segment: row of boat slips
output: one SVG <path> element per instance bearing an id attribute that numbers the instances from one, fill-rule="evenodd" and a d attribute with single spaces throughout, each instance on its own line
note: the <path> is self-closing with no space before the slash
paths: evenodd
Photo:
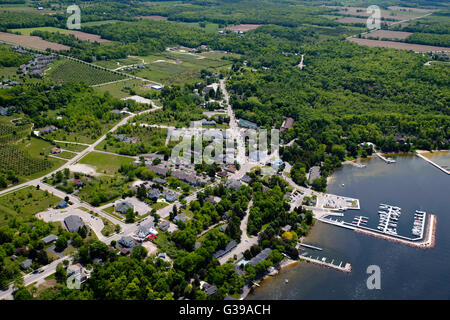
<path id="1" fill-rule="evenodd" d="M 377 229 L 384 233 L 388 234 L 392 234 L 397 235 L 397 226 L 398 220 L 401 214 L 401 208 L 399 207 L 389 205 L 385 204 L 380 204 L 378 213 L 380 217 L 379 224 Z"/>
<path id="2" fill-rule="evenodd" d="M 420 236 L 423 234 L 425 226 L 425 222 L 426 212 L 417 210 L 415 212 L 414 218 L 414 222 L 412 230 L 411 230 L 413 235 Z"/>
<path id="3" fill-rule="evenodd" d="M 355 216 L 352 222 L 352 224 L 353 224 L 357 226 L 367 226 L 367 223 L 369 218 L 364 216 Z"/>

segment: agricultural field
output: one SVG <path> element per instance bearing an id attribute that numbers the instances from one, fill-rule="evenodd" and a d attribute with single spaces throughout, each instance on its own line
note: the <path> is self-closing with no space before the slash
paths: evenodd
<path id="1" fill-rule="evenodd" d="M 133 70 L 131 73 L 135 75 L 165 84 L 190 82 L 197 81 L 201 69 L 214 69 L 226 66 L 231 65 L 230 61 L 221 59 L 213 56 L 207 57 L 200 55 L 194 55 L 185 53 L 169 52 L 161 54 L 159 59 L 145 65 L 146 69 L 138 70 Z"/>
<path id="2" fill-rule="evenodd" d="M 101 69 L 97 69 L 92 66 L 67 59 L 62 59 L 54 62 L 51 66 L 46 75 L 49 79 L 58 83 L 64 83 L 74 81 L 82 81 L 89 85 L 92 85 L 110 82 L 125 79 L 125 77 L 121 75 L 116 74 Z"/>
<path id="3" fill-rule="evenodd" d="M 46 191 L 38 190 L 34 187 L 28 187 L 0 196 L 0 226 L 6 224 L 10 218 L 19 217 L 28 218 L 42 211 L 44 211 L 50 207 L 54 207 L 61 199 L 53 195 Z"/>
<path id="4" fill-rule="evenodd" d="M 110 24 L 114 23 L 121 22 L 120 20 L 102 20 L 100 21 L 96 21 L 84 22 L 82 23 L 82 27 L 84 26 L 89 27 L 102 25 L 106 24 Z"/>
<path id="5" fill-rule="evenodd" d="M 348 40 L 357 44 L 372 47 L 378 47 L 391 48 L 403 50 L 411 50 L 415 52 L 420 52 L 441 51 L 445 51 L 449 52 L 450 48 L 433 46 L 424 45 L 408 43 L 389 41 L 374 40 L 358 38 L 352 38 Z"/>
<path id="6" fill-rule="evenodd" d="M 256 29 L 257 28 L 261 26 L 260 24 L 242 24 L 238 25 L 229 27 L 226 27 L 226 30 L 228 30 L 236 32 L 240 31 L 241 32 L 245 32 Z"/>
<path id="7" fill-rule="evenodd" d="M 70 47 L 56 43 L 47 41 L 41 38 L 36 36 L 32 36 L 18 35 L 4 32 L 0 32 L 0 41 L 2 41 L 11 44 L 44 51 L 48 49 L 56 51 L 65 51 L 70 50 Z"/>
<path id="8" fill-rule="evenodd" d="M 128 164 L 135 160 L 131 159 L 133 158 L 116 155 L 107 154 L 99 152 L 93 152 L 89 153 L 85 156 L 78 162 L 81 164 L 85 164 L 94 167 L 98 173 L 109 175 L 114 175 L 122 164 Z"/>
<path id="9" fill-rule="evenodd" d="M 100 36 L 93 34 L 83 32 L 53 27 L 37 27 L 33 28 L 28 28 L 12 29 L 8 30 L 9 32 L 18 33 L 22 35 L 30 36 L 33 31 L 39 31 L 55 33 L 60 32 L 58 33 L 65 34 L 72 34 L 78 39 L 83 41 L 86 40 L 93 42 L 103 43 L 104 42 L 111 42 L 110 40 L 102 39 Z"/>
<path id="10" fill-rule="evenodd" d="M 366 38 L 385 39 L 395 40 L 396 39 L 402 40 L 407 38 L 408 37 L 414 33 L 398 31 L 381 30 L 377 30 L 365 35 Z"/>

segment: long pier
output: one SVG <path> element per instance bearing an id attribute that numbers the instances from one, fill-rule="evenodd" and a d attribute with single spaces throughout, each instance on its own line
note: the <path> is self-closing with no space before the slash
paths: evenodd
<path id="1" fill-rule="evenodd" d="M 377 152 L 375 154 L 381 159 L 387 163 L 389 164 L 391 163 L 395 163 L 396 161 L 396 160 L 389 158 L 384 157 L 381 153 Z"/>
<path id="2" fill-rule="evenodd" d="M 339 265 L 333 263 L 334 261 L 333 259 L 331 262 L 327 262 L 327 257 L 318 258 L 320 257 L 314 258 L 311 256 L 308 257 L 306 252 L 301 255 L 299 255 L 300 260 L 303 260 L 318 264 L 327 267 L 340 271 L 349 273 L 352 271 L 351 264 L 349 263 L 345 263 L 344 266 L 342 260 Z"/>
<path id="3" fill-rule="evenodd" d="M 450 171 L 442 167 L 436 163 L 429 159 L 419 153 L 416 153 L 417 156 L 428 162 L 445 173 L 448 174 L 450 174 Z"/>
<path id="4" fill-rule="evenodd" d="M 316 250 L 320 251 L 324 250 L 322 248 L 318 247 L 312 245 L 299 242 L 298 245 L 299 246 L 300 246 Z"/>

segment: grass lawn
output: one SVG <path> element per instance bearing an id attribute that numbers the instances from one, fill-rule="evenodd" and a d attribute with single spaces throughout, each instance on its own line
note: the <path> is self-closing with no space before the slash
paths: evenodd
<path id="1" fill-rule="evenodd" d="M 130 89 L 137 90 L 143 92 L 147 92 L 152 89 L 142 88 L 142 86 L 149 83 L 141 80 L 131 79 L 133 80 L 129 80 L 100 86 L 94 87 L 94 90 L 99 91 L 97 92 L 103 93 L 108 91 L 112 96 L 118 98 L 122 98 L 130 96 Z"/>
<path id="2" fill-rule="evenodd" d="M 56 143 L 56 147 L 57 146 L 63 149 L 75 152 L 80 152 L 87 148 L 87 146 L 78 144 L 64 143 Z"/>
<path id="3" fill-rule="evenodd" d="M 85 156 L 78 162 L 81 164 L 85 164 L 90 165 L 95 167 L 97 172 L 109 175 L 113 175 L 117 173 L 118 170 L 122 164 L 128 164 L 134 160 L 132 158 L 115 155 L 106 154 L 94 151 L 89 153 Z"/>
<path id="4" fill-rule="evenodd" d="M 124 217 L 116 213 L 113 205 L 111 206 L 110 206 L 102 210 L 104 212 L 119 220 L 124 220 Z"/>
<path id="5" fill-rule="evenodd" d="M 7 194 L 0 197 L 0 225 L 6 224 L 9 217 L 20 217 L 29 218 L 39 212 L 44 211 L 50 207 L 54 207 L 62 199 L 42 190 L 38 190 L 34 187 L 27 187 Z"/>
<path id="6" fill-rule="evenodd" d="M 59 154 L 55 154 L 56 157 L 64 158 L 65 159 L 69 159 L 67 160 L 74 158 L 72 157 L 76 156 L 76 153 L 69 152 L 65 151 L 63 151 Z"/>

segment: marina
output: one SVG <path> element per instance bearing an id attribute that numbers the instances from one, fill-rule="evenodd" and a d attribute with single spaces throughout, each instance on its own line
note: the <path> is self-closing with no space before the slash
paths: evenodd
<path id="1" fill-rule="evenodd" d="M 318 218 L 319 221 L 336 226 L 353 230 L 357 232 L 405 244 L 412 246 L 424 248 L 430 248 L 434 246 L 436 217 L 434 215 L 430 215 L 430 217 L 427 230 L 426 228 L 427 212 L 416 210 L 414 217 L 414 222 L 412 232 L 415 237 L 413 238 L 397 234 L 398 221 L 401 214 L 401 208 L 396 206 L 381 203 L 379 206 L 379 222 L 376 230 L 367 226 L 368 217 L 360 216 L 356 216 L 351 223 L 341 220 L 324 217 Z M 427 236 L 423 237 L 426 230 Z"/>

